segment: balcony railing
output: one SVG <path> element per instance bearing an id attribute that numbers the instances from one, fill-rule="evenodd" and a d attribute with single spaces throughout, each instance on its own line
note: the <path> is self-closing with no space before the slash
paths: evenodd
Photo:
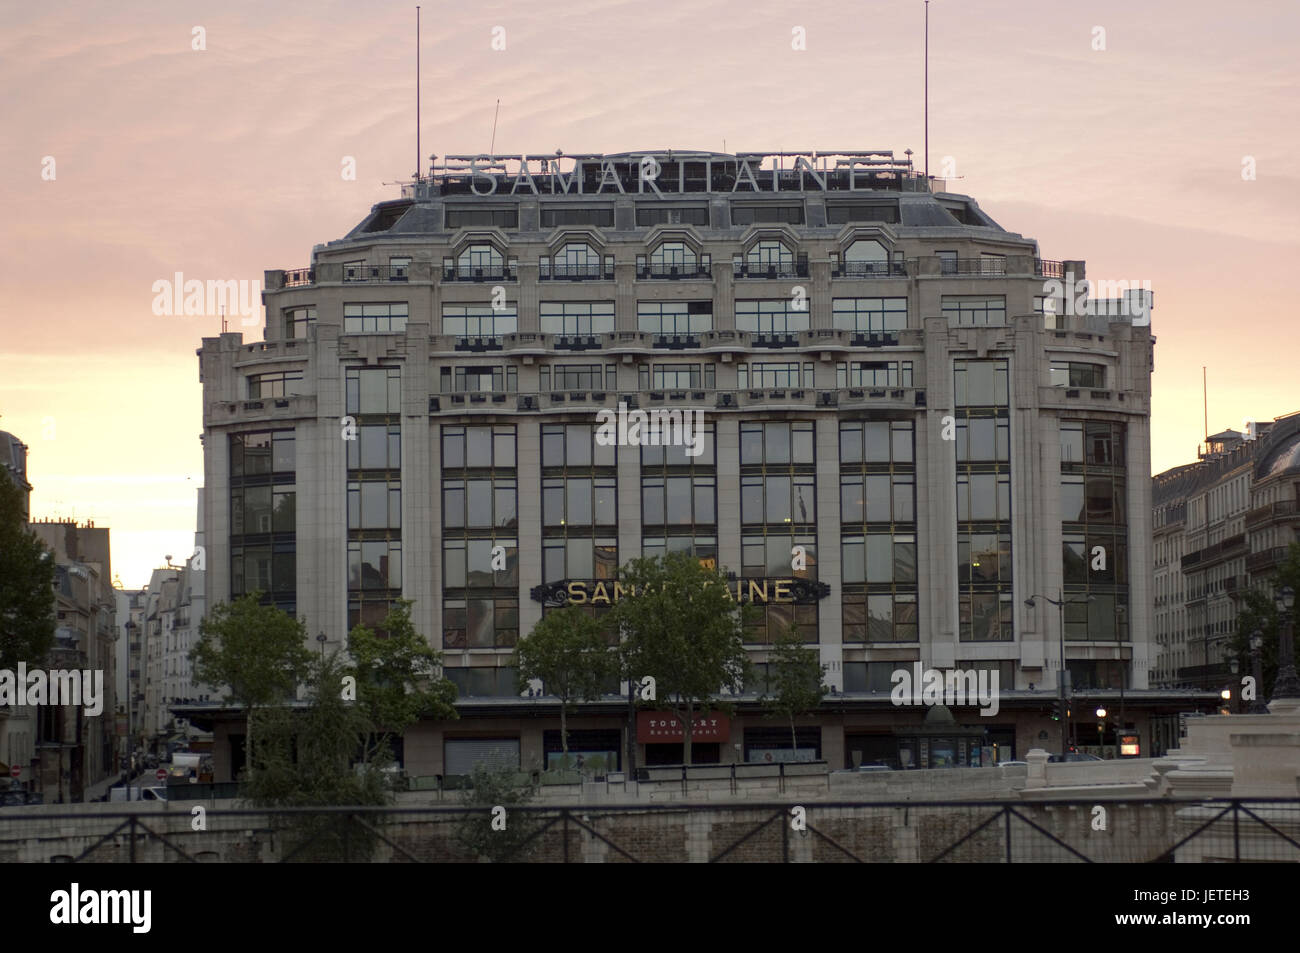
<path id="1" fill-rule="evenodd" d="M 315 270 L 312 268 L 303 268 L 299 269 L 287 270 L 283 272 L 284 276 L 283 288 L 309 286 L 315 284 Z"/>
<path id="2" fill-rule="evenodd" d="M 681 263 L 663 263 L 657 264 L 638 261 L 637 272 L 638 279 L 645 280 L 674 280 L 708 278 L 712 277 L 710 256 L 703 256 L 701 260 L 689 265 Z"/>
<path id="3" fill-rule="evenodd" d="M 363 263 L 343 263 L 343 282 L 350 283 L 405 282 L 409 280 L 409 265 L 388 266 Z"/>
<path id="4" fill-rule="evenodd" d="M 1249 554 L 1246 559 L 1246 568 L 1249 573 L 1254 574 L 1264 572 L 1278 565 L 1286 558 L 1288 551 L 1287 547 L 1273 547 L 1261 551 Z"/>
<path id="5" fill-rule="evenodd" d="M 663 334 L 654 336 L 652 345 L 656 348 L 677 349 L 696 348 L 700 347 L 700 336 L 696 334 Z"/>
<path id="6" fill-rule="evenodd" d="M 854 332 L 851 339 L 852 347 L 868 347 L 897 346 L 899 342 L 899 331 L 886 331 L 884 332 Z"/>
<path id="7" fill-rule="evenodd" d="M 849 261 L 836 263 L 832 271 L 832 277 L 868 278 L 873 277 L 906 277 L 907 273 L 906 262 L 901 261 Z"/>
<path id="8" fill-rule="evenodd" d="M 457 337 L 454 347 L 455 351 L 483 352 L 503 349 L 503 340 L 501 336 L 472 336 L 468 337 Z"/>
<path id="9" fill-rule="evenodd" d="M 1272 503 L 1253 509 L 1246 514 L 1245 525 L 1251 527 L 1295 517 L 1300 514 L 1296 501 L 1289 500 Z"/>
<path id="10" fill-rule="evenodd" d="M 800 260 L 797 262 L 783 265 L 773 264 L 752 266 L 747 262 L 743 261 L 733 263 L 733 276 L 743 278 L 776 279 L 806 278 L 810 275 L 807 260 Z"/>
<path id="11" fill-rule="evenodd" d="M 443 265 L 443 281 L 472 282 L 503 281 L 517 281 L 517 262 L 511 260 L 508 264 L 492 267 L 461 267 L 458 263 L 450 262 Z"/>
<path id="12" fill-rule="evenodd" d="M 1035 274 L 1040 277 L 1047 278 L 1064 278 L 1064 267 L 1063 262 L 1059 261 L 1040 259 L 1035 259 Z"/>
<path id="13" fill-rule="evenodd" d="M 678 402 L 689 407 L 707 407 L 730 410 L 751 407 L 775 407 L 792 404 L 804 409 L 831 408 L 863 409 L 880 406 L 896 410 L 927 406 L 925 390 L 909 387 L 817 389 L 809 386 L 768 385 L 734 389 L 703 388 L 696 386 L 648 389 L 639 395 L 640 401 L 647 409 L 669 407 Z M 638 405 L 637 395 L 619 394 L 607 389 L 576 390 L 568 388 L 553 388 L 546 391 L 525 393 L 495 393 L 484 395 L 430 395 L 429 412 L 464 413 L 469 402 L 484 405 L 484 409 L 504 412 L 560 410 L 569 408 L 576 404 L 612 408 L 625 401 L 631 410 Z"/>
<path id="14" fill-rule="evenodd" d="M 602 267 L 601 262 L 577 263 L 559 263 L 549 262 L 544 259 L 540 262 L 539 273 L 540 280 L 610 280 L 614 278 L 613 267 Z"/>
<path id="15" fill-rule="evenodd" d="M 1005 277 L 1008 273 L 1006 259 L 999 257 L 997 258 L 973 258 L 941 259 L 940 264 L 940 274 L 946 276 L 955 275 L 964 276 Z"/>

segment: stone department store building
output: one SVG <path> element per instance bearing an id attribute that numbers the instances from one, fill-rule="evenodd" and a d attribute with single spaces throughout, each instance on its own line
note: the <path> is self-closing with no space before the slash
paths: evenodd
<path id="1" fill-rule="evenodd" d="M 969 197 L 945 192 L 889 153 L 750 155 L 666 153 L 441 161 L 395 200 L 377 204 L 346 237 L 315 248 L 308 268 L 266 271 L 264 340 L 247 344 L 237 332 L 202 341 L 209 600 L 222 601 L 259 588 L 336 648 L 358 620 L 375 625 L 395 597 L 409 598 L 460 691 L 460 721 L 422 724 L 406 733 L 403 756 L 409 775 L 462 774 L 475 759 L 538 768 L 559 751 L 557 703 L 516 690 L 510 647 L 540 619 L 546 601 L 608 605 L 617 566 L 636 556 L 686 549 L 727 569 L 763 612 L 747 641 L 760 673 L 772 635 L 791 621 L 819 648 L 832 692 L 817 715 L 801 721 L 800 744 L 837 767 L 879 760 L 911 766 L 989 763 L 1060 743 L 1050 715 L 1060 657 L 1057 608 L 1030 595 L 1065 596 L 1065 654 L 1075 692 L 1129 690 L 1128 726 L 1141 733 L 1148 708 L 1188 701 L 1139 697 L 1146 688 L 1152 595 L 1149 403 L 1154 341 L 1146 314 L 1083 315 L 1074 298 L 1085 264 L 1042 260 L 1036 242 L 999 226 Z M 925 710 L 890 705 L 891 673 L 918 660 L 928 667 L 998 671 L 1003 692 L 997 718 L 959 707 L 950 731 L 924 728 Z M 594 440 L 597 410 L 703 410 L 704 452 L 691 458 L 678 447 L 602 446 Z M 761 718 L 749 687 L 735 715 L 695 740 L 696 761 L 788 758 L 789 731 Z M 612 695 L 571 717 L 571 749 L 623 766 L 627 699 Z M 638 765 L 680 759 L 680 736 L 640 714 Z M 230 750 L 217 772 L 238 770 L 242 727 L 206 714 Z M 792 547 L 806 550 L 807 569 L 791 570 Z"/>

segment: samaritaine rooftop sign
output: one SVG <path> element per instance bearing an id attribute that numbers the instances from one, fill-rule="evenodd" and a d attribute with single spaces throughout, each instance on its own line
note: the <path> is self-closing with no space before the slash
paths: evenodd
<path id="1" fill-rule="evenodd" d="M 680 194 L 714 193 L 895 190 L 925 191 L 909 159 L 897 160 L 890 151 L 738 153 L 680 152 L 670 151 L 607 155 L 451 155 L 433 158 L 430 178 L 416 182 L 416 189 L 479 195 L 605 195 L 630 194 L 666 196 Z"/>

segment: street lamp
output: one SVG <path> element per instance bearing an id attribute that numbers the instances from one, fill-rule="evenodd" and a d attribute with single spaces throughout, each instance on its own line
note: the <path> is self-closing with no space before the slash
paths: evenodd
<path id="1" fill-rule="evenodd" d="M 1268 714 L 1269 711 L 1261 696 L 1262 688 L 1262 670 L 1261 653 L 1263 641 L 1263 632 L 1257 628 L 1252 634 L 1249 641 L 1252 659 L 1252 672 L 1255 685 L 1254 690 L 1254 698 L 1248 710 L 1249 714 Z"/>
<path id="2" fill-rule="evenodd" d="M 1098 742 L 1099 756 L 1104 750 L 1104 730 L 1107 711 L 1104 707 L 1099 706 L 1096 710 L 1095 714 L 1098 719 L 1097 725 L 1098 735 Z"/>
<path id="3" fill-rule="evenodd" d="M 322 662 L 324 658 L 325 645 L 327 641 L 327 635 L 322 631 L 317 635 L 316 639 L 319 644 Z"/>
<path id="4" fill-rule="evenodd" d="M 1036 600 L 1040 598 L 1058 608 L 1058 625 L 1060 656 L 1060 668 L 1058 672 L 1058 695 L 1062 712 L 1066 711 L 1065 681 L 1064 608 L 1065 604 L 1075 604 L 1094 601 L 1095 596 L 1089 594 L 1085 600 L 1077 599 L 1065 600 L 1062 592 L 1058 589 L 1058 600 L 1037 594 L 1032 595 L 1023 603 L 1030 609 L 1036 608 Z M 1068 747 L 1067 740 L 1068 718 L 1064 718 L 1061 723 L 1061 752 L 1063 757 Z"/>
<path id="5" fill-rule="evenodd" d="M 1295 600 L 1295 590 L 1289 586 L 1283 586 L 1275 594 L 1274 601 L 1279 614 L 1279 635 L 1278 670 L 1274 685 L 1273 700 L 1280 698 L 1295 699 L 1300 698 L 1300 680 L 1297 676 L 1293 654 L 1292 611 Z"/>

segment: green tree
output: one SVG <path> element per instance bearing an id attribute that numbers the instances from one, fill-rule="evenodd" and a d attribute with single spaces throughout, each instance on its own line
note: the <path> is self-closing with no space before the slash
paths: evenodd
<path id="1" fill-rule="evenodd" d="M 55 626 L 53 589 L 55 566 L 53 555 L 35 534 L 27 530 L 23 510 L 23 491 L 0 469 L 0 669 L 14 670 L 19 662 L 39 664 L 53 647 Z"/>
<path id="2" fill-rule="evenodd" d="M 666 556 L 635 559 L 620 570 L 620 581 L 631 591 L 613 607 L 614 620 L 623 635 L 622 653 L 624 670 L 634 681 L 647 675 L 655 677 L 655 707 L 673 712 L 684 728 L 684 763 L 692 764 L 692 732 L 699 715 L 716 710 L 729 710 L 730 706 L 715 697 L 724 690 L 739 692 L 750 667 L 742 639 L 746 621 L 752 617 L 753 607 L 732 601 L 724 573 L 707 568 L 690 553 L 671 553 Z"/>
<path id="3" fill-rule="evenodd" d="M 585 612 L 581 607 L 572 605 L 547 613 L 531 632 L 518 640 L 511 663 L 517 667 L 520 690 L 531 679 L 542 680 L 546 692 L 560 699 L 561 740 L 564 763 L 568 761 L 567 714 L 577 700 L 596 700 L 608 680 L 617 673 L 616 659 L 609 643 L 606 624 Z"/>
<path id="4" fill-rule="evenodd" d="M 259 716 L 260 736 L 257 769 L 246 786 L 248 795 L 257 805 L 274 807 L 341 806 L 383 806 L 394 800 L 382 769 L 388 756 L 386 746 L 379 746 L 373 758 L 357 758 L 371 725 L 362 707 L 344 699 L 343 680 L 348 670 L 338 651 L 309 662 L 305 707 L 267 706 Z M 347 815 L 333 814 L 294 814 L 280 817 L 277 822 L 284 835 L 284 856 L 301 861 L 366 860 L 379 842 L 372 832 Z M 374 827 L 374 815 L 362 816 L 368 827 Z"/>
<path id="5" fill-rule="evenodd" d="M 192 654 L 195 680 L 213 686 L 225 687 L 226 699 L 244 706 L 247 720 L 246 761 L 250 780 L 253 774 L 255 762 L 253 743 L 255 717 L 260 709 L 285 701 L 291 697 L 307 673 L 312 656 L 305 644 L 306 630 L 303 622 L 272 606 L 260 604 L 261 592 L 254 592 L 232 602 L 215 604 L 200 624 L 200 637 Z"/>
<path id="6" fill-rule="evenodd" d="M 355 626 L 348 636 L 348 647 L 354 663 L 350 671 L 356 679 L 356 700 L 368 723 L 365 739 L 367 758 L 377 757 L 381 749 L 388 750 L 394 737 L 399 736 L 422 716 L 445 720 L 458 718 L 454 705 L 457 693 L 456 686 L 441 674 L 442 655 L 416 630 L 411 617 L 412 600 L 398 600 L 390 610 L 382 624 L 383 637 L 362 625 Z"/>
<path id="7" fill-rule="evenodd" d="M 1232 637 L 1229 643 L 1229 652 L 1239 660 L 1238 678 L 1253 674 L 1253 663 L 1250 642 L 1251 635 L 1257 630 L 1262 633 L 1262 646 L 1260 651 L 1262 684 L 1255 687 L 1258 697 L 1264 700 L 1270 699 L 1277 672 L 1281 625 L 1272 595 L 1287 584 L 1300 594 L 1300 543 L 1293 543 L 1278 568 L 1264 585 L 1242 591 Z M 1300 628 L 1293 619 L 1293 659 L 1297 658 L 1297 632 Z"/>
<path id="8" fill-rule="evenodd" d="M 469 810 L 454 828 L 453 842 L 467 853 L 495 862 L 524 860 L 537 846 L 538 838 L 530 839 L 542 822 L 533 816 L 516 812 L 511 809 L 527 804 L 536 794 L 536 787 L 520 772 L 508 769 L 491 769 L 475 763 L 470 776 L 470 784 L 461 795 L 461 803 Z M 494 817 L 493 808 L 505 808 L 505 814 Z"/>
<path id="9" fill-rule="evenodd" d="M 827 666 L 821 664 L 818 649 L 804 645 L 796 625 L 790 627 L 776 638 L 769 653 L 767 676 L 760 702 L 774 716 L 780 716 L 789 721 L 794 751 L 797 757 L 797 736 L 795 722 L 798 716 L 816 711 L 828 690 L 823 681 Z"/>

